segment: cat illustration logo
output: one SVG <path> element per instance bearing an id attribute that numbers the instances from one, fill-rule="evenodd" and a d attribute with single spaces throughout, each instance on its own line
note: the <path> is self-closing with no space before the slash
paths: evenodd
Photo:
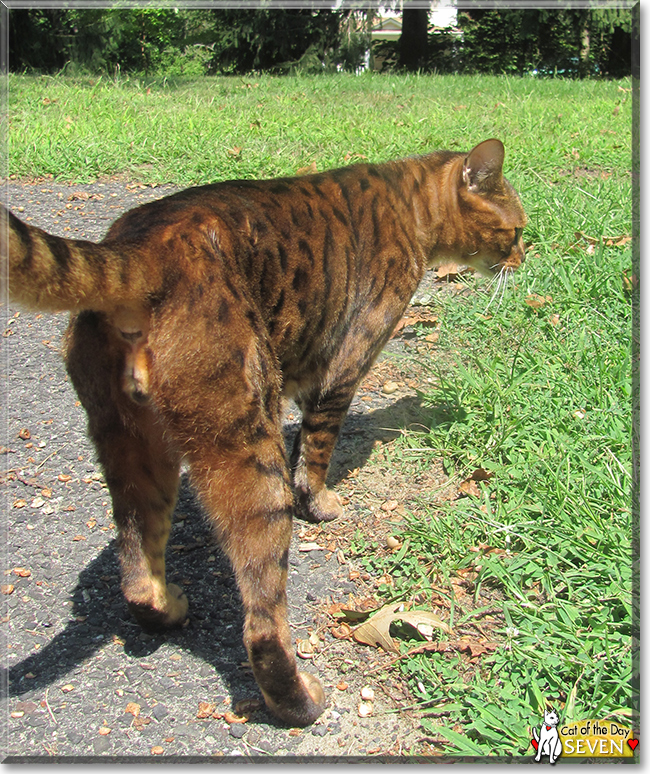
<path id="1" fill-rule="evenodd" d="M 544 720 L 540 728 L 538 734 L 537 728 L 533 728 L 533 737 L 532 744 L 536 751 L 535 761 L 540 763 L 542 755 L 549 755 L 549 764 L 554 764 L 557 759 L 562 753 L 563 749 L 558 730 L 559 716 L 555 708 L 544 712 Z"/>
<path id="2" fill-rule="evenodd" d="M 639 743 L 634 737 L 633 729 L 613 719 L 584 719 L 570 722 L 560 726 L 558 713 L 554 708 L 544 712 L 544 720 L 539 729 L 533 727 L 533 738 L 531 742 L 536 752 L 535 761 L 540 763 L 543 756 L 547 756 L 552 765 L 561 754 L 564 760 L 571 758 L 620 758 L 633 757 Z"/>

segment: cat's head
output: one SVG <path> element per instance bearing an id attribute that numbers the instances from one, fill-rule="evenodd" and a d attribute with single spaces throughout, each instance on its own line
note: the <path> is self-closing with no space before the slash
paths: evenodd
<path id="1" fill-rule="evenodd" d="M 550 710 L 544 710 L 544 724 L 551 726 L 556 726 L 559 722 L 559 717 L 557 712 L 554 708 Z"/>
<path id="2" fill-rule="evenodd" d="M 489 139 L 476 146 L 464 158 L 458 181 L 458 202 L 462 224 L 462 243 L 458 246 L 462 262 L 474 268 L 480 273 L 488 276 L 516 270 L 524 260 L 525 250 L 522 235 L 527 219 L 518 195 L 503 175 L 504 147 L 499 139 Z"/>

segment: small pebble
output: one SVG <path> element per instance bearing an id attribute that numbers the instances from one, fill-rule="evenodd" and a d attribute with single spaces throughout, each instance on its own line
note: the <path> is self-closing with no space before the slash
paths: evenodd
<path id="1" fill-rule="evenodd" d="M 229 727 L 229 733 L 232 737 L 240 739 L 246 734 L 247 728 L 245 724 L 234 724 Z"/>
<path id="2" fill-rule="evenodd" d="M 153 709 L 151 715 L 158 721 L 160 721 L 169 714 L 169 710 L 164 704 L 158 703 Z"/>
<path id="3" fill-rule="evenodd" d="M 387 381 L 382 388 L 382 393 L 389 395 L 394 393 L 398 391 L 399 386 L 396 382 L 392 381 Z"/>
<path id="4" fill-rule="evenodd" d="M 99 754 L 107 752 L 110 748 L 110 742 L 108 738 L 104 736 L 98 738 L 93 741 L 93 746 L 95 754 Z"/>
<path id="5" fill-rule="evenodd" d="M 373 689 L 369 686 L 364 686 L 361 690 L 360 694 L 362 699 L 367 702 L 370 702 L 374 700 L 375 693 Z"/>
<path id="6" fill-rule="evenodd" d="M 327 726 L 323 725 L 317 725 L 312 729 L 312 733 L 314 736 L 323 737 L 327 734 L 328 730 Z"/>
<path id="7" fill-rule="evenodd" d="M 358 706 L 358 715 L 363 718 L 368 717 L 373 714 L 373 706 L 371 702 L 360 702 Z"/>
<path id="8" fill-rule="evenodd" d="M 386 544 L 389 549 L 393 549 L 398 547 L 402 544 L 401 543 L 396 537 L 392 536 L 388 536 L 386 540 Z"/>

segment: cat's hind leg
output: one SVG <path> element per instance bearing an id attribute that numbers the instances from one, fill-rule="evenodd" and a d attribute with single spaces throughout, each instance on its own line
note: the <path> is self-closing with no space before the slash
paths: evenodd
<path id="1" fill-rule="evenodd" d="M 156 358 L 151 371 L 151 395 L 189 464 L 192 481 L 234 569 L 244 608 L 244 642 L 253 672 L 268 707 L 288 725 L 305 726 L 313 722 L 324 709 L 324 693 L 316 678 L 298 671 L 288 620 L 286 588 L 289 550 L 292 533 L 293 495 L 281 426 L 280 395 L 280 374 L 275 357 L 252 313 L 245 315 L 246 307 L 232 303 L 229 308 L 229 325 L 212 330 L 213 316 L 192 317 L 186 308 L 181 307 L 178 314 L 170 317 L 170 328 L 184 331 L 183 338 L 168 333 L 165 325 L 152 332 Z M 155 347 L 159 338 L 166 346 Z"/>
<path id="2" fill-rule="evenodd" d="M 102 314 L 84 313 L 72 320 L 67 337 L 67 369 L 89 419 L 89 427 L 113 502 L 113 515 L 118 528 L 118 543 L 123 592 L 131 612 L 142 625 L 152 630 L 182 624 L 187 614 L 187 599 L 179 587 L 165 582 L 165 549 L 171 526 L 179 479 L 179 456 L 173 450 L 165 437 L 159 420 L 150 406 L 136 403 L 122 388 L 126 347 Z"/>
<path id="3" fill-rule="evenodd" d="M 263 443 L 239 452 L 231 451 L 224 456 L 212 447 L 190 456 L 193 478 L 202 500 L 215 523 L 223 546 L 233 566 L 241 594 L 245 614 L 244 641 L 254 675 L 269 708 L 288 725 L 304 726 L 313 722 L 324 709 L 324 695 L 318 680 L 310 675 L 298 673 L 288 621 L 286 586 L 292 525 L 293 496 L 280 432 Z"/>

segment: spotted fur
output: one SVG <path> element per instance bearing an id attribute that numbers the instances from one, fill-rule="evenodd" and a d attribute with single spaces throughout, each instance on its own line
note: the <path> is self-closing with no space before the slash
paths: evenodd
<path id="1" fill-rule="evenodd" d="M 503 144 L 489 139 L 467 154 L 446 152 L 379 165 L 363 164 L 305 177 L 259 181 L 241 180 L 193 188 L 131 210 L 114 222 L 101 244 L 59 238 L 24 223 L 3 208 L 0 235 L 3 276 L 8 273 L 10 297 L 32 308 L 73 311 L 66 339 L 67 370 L 89 417 L 89 427 L 112 497 L 119 538 L 123 591 L 132 613 L 147 627 L 166 627 L 184 622 L 188 602 L 178 587 L 166 583 L 164 554 L 174 508 L 181 460 L 187 460 L 195 486 L 235 569 L 245 611 L 244 639 L 253 670 L 269 708 L 291 726 L 313 723 L 324 707 L 323 689 L 314 677 L 297 672 L 287 620 L 286 582 L 292 514 L 316 521 L 333 519 L 343 512 L 338 497 L 325 486 L 331 453 L 356 388 L 401 318 L 427 267 L 450 257 L 488 274 L 516 269 L 525 256 L 521 234 L 526 218 L 516 193 L 502 176 Z M 302 411 L 302 425 L 288 462 L 281 432 L 281 396 L 295 397 Z"/>

